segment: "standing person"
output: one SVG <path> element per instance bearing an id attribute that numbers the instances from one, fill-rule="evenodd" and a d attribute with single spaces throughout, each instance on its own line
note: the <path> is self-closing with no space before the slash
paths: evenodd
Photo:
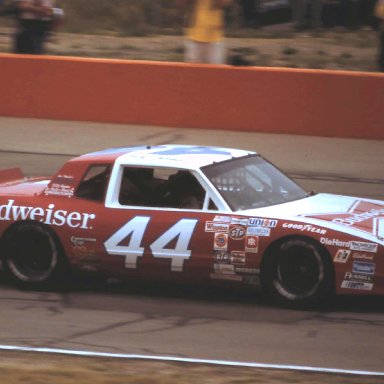
<path id="1" fill-rule="evenodd" d="M 257 0 L 241 0 L 241 4 L 243 13 L 243 18 L 245 27 L 256 27 L 258 23 L 257 16 L 257 10 L 256 12 L 257 6 Z"/>
<path id="2" fill-rule="evenodd" d="M 322 26 L 323 0 L 291 0 L 293 16 L 293 20 L 295 25 L 295 29 L 299 30 L 310 27 L 319 28 Z M 310 8 L 310 12 L 308 12 L 308 8 Z"/>
<path id="3" fill-rule="evenodd" d="M 15 0 L 18 11 L 18 25 L 15 37 L 14 53 L 31 54 L 44 54 L 44 45 L 49 34 L 52 28 L 53 19 L 54 20 L 63 16 L 62 10 L 55 8 L 52 0 Z"/>
<path id="4" fill-rule="evenodd" d="M 378 0 L 375 6 L 375 15 L 380 21 L 379 43 L 380 45 L 379 49 L 378 66 L 380 71 L 384 73 L 384 0 Z"/>
<path id="5" fill-rule="evenodd" d="M 225 9 L 231 2 L 231 0 L 178 0 L 178 4 L 187 8 L 187 21 L 188 25 L 186 30 L 185 57 L 186 62 L 197 63 L 222 64 L 226 63 L 226 50 L 224 38 Z"/>

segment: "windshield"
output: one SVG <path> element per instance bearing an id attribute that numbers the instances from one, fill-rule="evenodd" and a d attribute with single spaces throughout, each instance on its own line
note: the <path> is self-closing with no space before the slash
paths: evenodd
<path id="1" fill-rule="evenodd" d="M 249 156 L 207 166 L 201 169 L 209 179 L 233 211 L 244 210 L 264 207 L 301 199 L 308 196 L 306 192 L 273 165 L 258 155 Z"/>

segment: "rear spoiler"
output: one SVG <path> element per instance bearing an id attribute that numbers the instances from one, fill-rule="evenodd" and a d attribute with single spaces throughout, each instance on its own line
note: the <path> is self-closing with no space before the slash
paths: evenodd
<path id="1" fill-rule="evenodd" d="M 25 177 L 24 176 L 20 168 L 12 168 L 10 169 L 0 170 L 0 184 L 11 182 L 23 179 Z"/>

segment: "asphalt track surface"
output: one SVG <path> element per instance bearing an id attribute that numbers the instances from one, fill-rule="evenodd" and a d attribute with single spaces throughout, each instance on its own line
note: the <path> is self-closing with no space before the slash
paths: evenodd
<path id="1" fill-rule="evenodd" d="M 163 284 L 125 283 L 112 282 L 104 284 L 79 275 L 66 287 L 56 292 L 33 292 L 21 291 L 8 285 L 0 274 L 0 344 L 134 354 L 293 365 L 384 372 L 384 297 L 340 297 L 318 309 L 310 311 L 285 310 L 274 306 L 261 296 L 252 292 L 220 289 L 210 290 L 194 287 L 181 287 Z M 0 168 L 20 166 L 26 175 L 48 175 L 54 173 L 68 157 L 108 147 L 127 145 L 176 143 L 218 145 L 256 150 L 297 180 L 306 189 L 383 199 L 384 193 L 383 171 L 384 167 L 383 141 L 336 139 L 312 137 L 145 127 L 103 124 L 0 118 Z"/>

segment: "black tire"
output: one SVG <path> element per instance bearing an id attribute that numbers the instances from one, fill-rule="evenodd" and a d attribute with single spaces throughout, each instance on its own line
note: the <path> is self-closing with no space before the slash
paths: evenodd
<path id="1" fill-rule="evenodd" d="M 293 237 L 280 242 L 271 248 L 266 255 L 262 267 L 262 283 L 263 287 L 272 298 L 280 305 L 293 308 L 301 308 L 308 307 L 323 301 L 333 293 L 334 287 L 334 274 L 332 260 L 324 249 L 318 244 L 310 239 L 298 237 Z"/>
<path id="2" fill-rule="evenodd" d="M 7 276 L 11 281 L 24 288 L 45 288 L 62 279 L 62 274 L 67 271 L 67 263 L 62 251 L 61 245 L 55 235 L 47 227 L 34 223 L 23 223 L 14 227 L 5 235 L 4 246 L 3 268 Z"/>

